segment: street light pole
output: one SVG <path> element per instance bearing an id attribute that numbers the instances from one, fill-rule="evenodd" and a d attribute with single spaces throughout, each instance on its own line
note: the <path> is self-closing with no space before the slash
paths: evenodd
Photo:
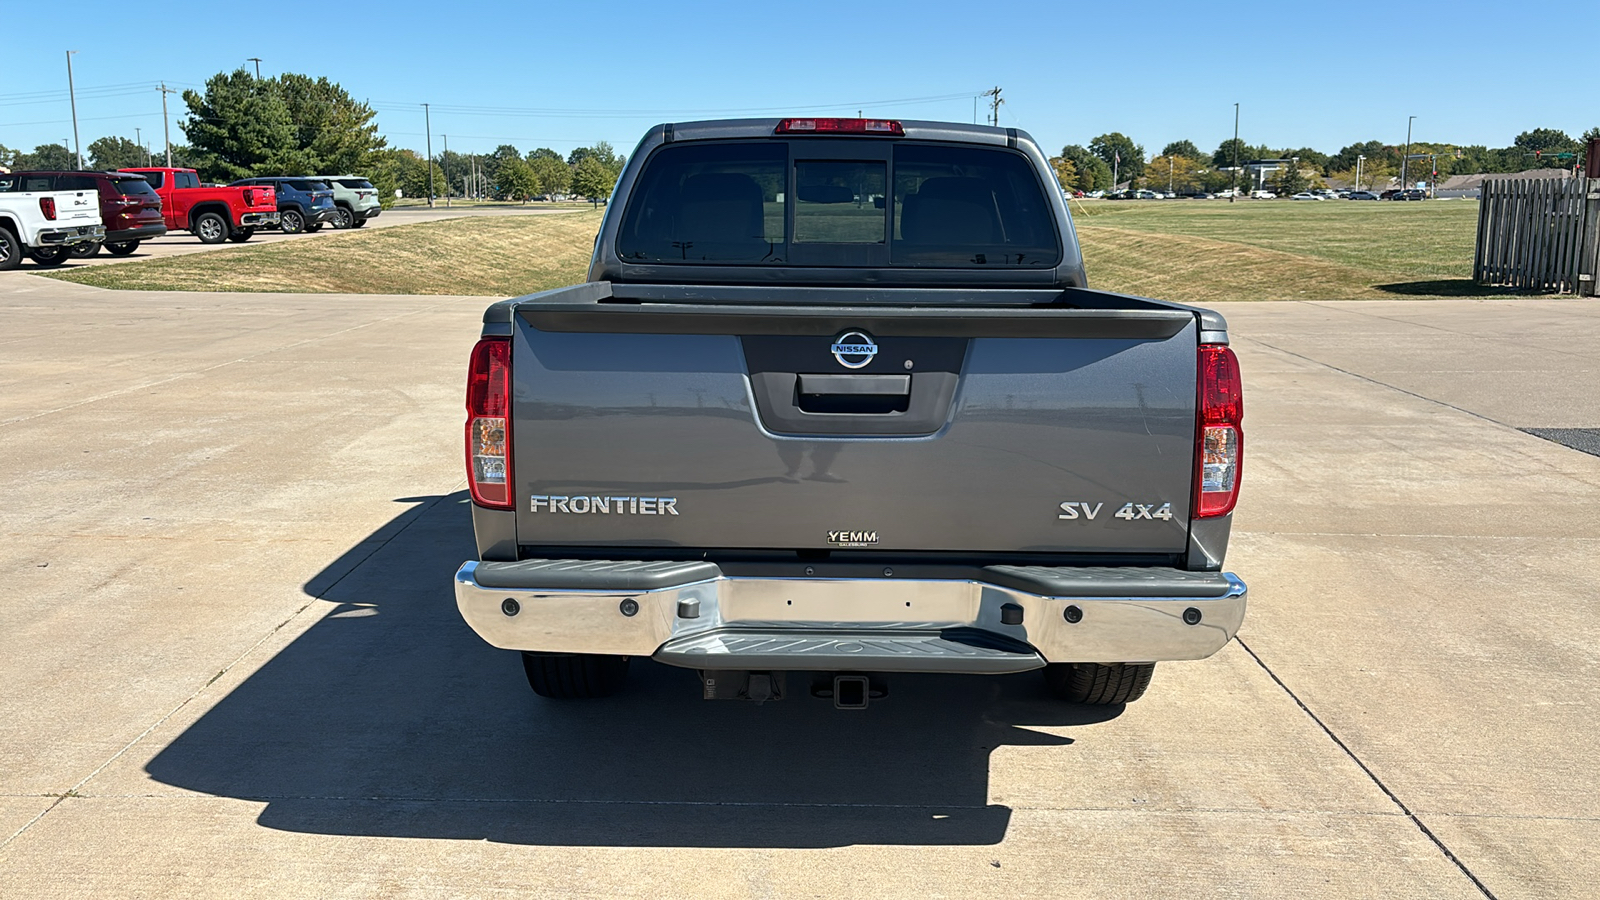
<path id="1" fill-rule="evenodd" d="M 451 208 L 451 199 L 449 195 L 450 189 L 450 182 L 447 171 L 444 173 L 446 182 L 445 191 L 446 208 Z M 443 135 L 444 143 L 444 147 L 443 158 L 448 160 L 448 134 Z"/>
<path id="2" fill-rule="evenodd" d="M 1402 158 L 1401 190 L 1406 190 L 1408 169 L 1407 166 L 1409 155 L 1409 146 L 1411 142 L 1412 130 L 1412 124 L 1417 116 L 1412 116 L 1408 117 L 1408 125 L 1406 143 Z"/>
<path id="3" fill-rule="evenodd" d="M 1364 155 L 1358 155 L 1357 159 L 1355 188 L 1357 191 L 1361 190 L 1361 175 L 1362 163 L 1365 159 Z"/>
<path id="4" fill-rule="evenodd" d="M 246 60 L 255 63 L 255 76 L 258 81 L 260 78 L 260 63 L 263 59 L 251 57 Z"/>
<path id="5" fill-rule="evenodd" d="M 1229 201 L 1231 203 L 1235 202 L 1237 193 L 1238 170 L 1239 162 L 1239 114 L 1240 104 L 1235 102 L 1235 132 L 1233 142 L 1233 162 Z"/>
<path id="6" fill-rule="evenodd" d="M 79 51 L 66 51 L 67 72 L 69 80 L 69 97 L 71 106 L 73 125 L 73 140 L 77 164 L 76 169 L 83 170 L 83 164 L 75 102 L 75 92 L 71 62 L 72 55 Z"/>

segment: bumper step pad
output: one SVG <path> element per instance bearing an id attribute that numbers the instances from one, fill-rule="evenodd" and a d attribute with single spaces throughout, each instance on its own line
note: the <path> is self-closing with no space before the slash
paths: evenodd
<path id="1" fill-rule="evenodd" d="M 670 640 L 653 655 L 658 662 L 695 669 L 779 669 L 801 671 L 966 672 L 978 674 L 1002 674 L 1042 668 L 1046 661 L 1035 651 L 1018 652 L 950 640 L 938 632 L 844 632 L 822 635 L 721 629 Z"/>

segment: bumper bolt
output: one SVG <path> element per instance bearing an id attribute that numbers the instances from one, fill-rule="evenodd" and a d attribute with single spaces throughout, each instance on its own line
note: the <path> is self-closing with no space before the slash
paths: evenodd
<path id="1" fill-rule="evenodd" d="M 622 600 L 619 607 L 621 613 L 627 617 L 631 617 L 637 614 L 639 610 L 639 606 L 636 600 L 632 598 Z"/>
<path id="2" fill-rule="evenodd" d="M 1077 624 L 1083 619 L 1083 612 L 1080 607 L 1073 605 L 1069 605 L 1064 608 L 1064 620 L 1070 624 Z"/>
<path id="3" fill-rule="evenodd" d="M 1202 612 L 1196 608 L 1191 607 L 1186 609 L 1183 614 L 1183 621 L 1188 625 L 1198 625 L 1202 620 Z"/>
<path id="4" fill-rule="evenodd" d="M 505 598 L 501 605 L 502 612 L 509 617 L 516 616 L 520 611 L 520 605 L 518 601 L 512 598 Z"/>

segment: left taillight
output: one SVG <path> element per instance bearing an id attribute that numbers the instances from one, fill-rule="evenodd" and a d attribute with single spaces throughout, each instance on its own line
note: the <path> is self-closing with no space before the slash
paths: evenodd
<path id="1" fill-rule="evenodd" d="M 50 197 L 42 197 L 38 199 L 41 212 L 46 220 L 57 220 L 57 207 L 54 198 Z"/>
<path id="2" fill-rule="evenodd" d="M 1243 409 L 1241 376 L 1237 357 L 1227 345 L 1207 344 L 1199 347 L 1197 414 L 1197 462 L 1194 513 L 1196 519 L 1230 514 L 1237 502 L 1240 483 L 1243 438 L 1242 423 Z"/>
<path id="3" fill-rule="evenodd" d="M 503 338 L 487 338 L 479 341 L 472 351 L 467 389 L 466 458 L 470 490 L 474 501 L 483 507 L 511 509 L 510 387 L 511 369 L 510 340 Z"/>
<path id="4" fill-rule="evenodd" d="M 243 202 L 246 207 L 251 207 L 255 206 L 255 194 L 253 190 L 247 188 L 243 192 Z"/>

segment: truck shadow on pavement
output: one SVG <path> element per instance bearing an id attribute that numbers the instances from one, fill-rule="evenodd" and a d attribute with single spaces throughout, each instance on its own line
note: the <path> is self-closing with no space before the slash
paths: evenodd
<path id="1" fill-rule="evenodd" d="M 804 675 L 789 676 L 790 697 L 769 704 L 700 700 L 696 673 L 637 659 L 625 692 L 607 701 L 561 703 L 540 699 L 526 686 L 517 654 L 488 647 L 462 622 L 455 608 L 450 575 L 474 554 L 466 495 L 403 499 L 416 504 L 307 582 L 306 592 L 339 606 L 270 659 L 156 755 L 145 770 L 160 782 L 192 791 L 267 803 L 258 820 L 265 827 L 303 833 L 473 840 L 552 846 L 829 847 L 855 844 L 988 845 L 1004 839 L 1012 810 L 989 801 L 989 753 L 1003 745 L 1064 746 L 1073 739 L 1031 727 L 1085 725 L 1115 717 L 1122 709 L 1081 710 L 1049 700 L 1036 673 L 1002 677 L 892 676 L 889 696 L 864 711 L 840 711 L 807 693 Z"/>

